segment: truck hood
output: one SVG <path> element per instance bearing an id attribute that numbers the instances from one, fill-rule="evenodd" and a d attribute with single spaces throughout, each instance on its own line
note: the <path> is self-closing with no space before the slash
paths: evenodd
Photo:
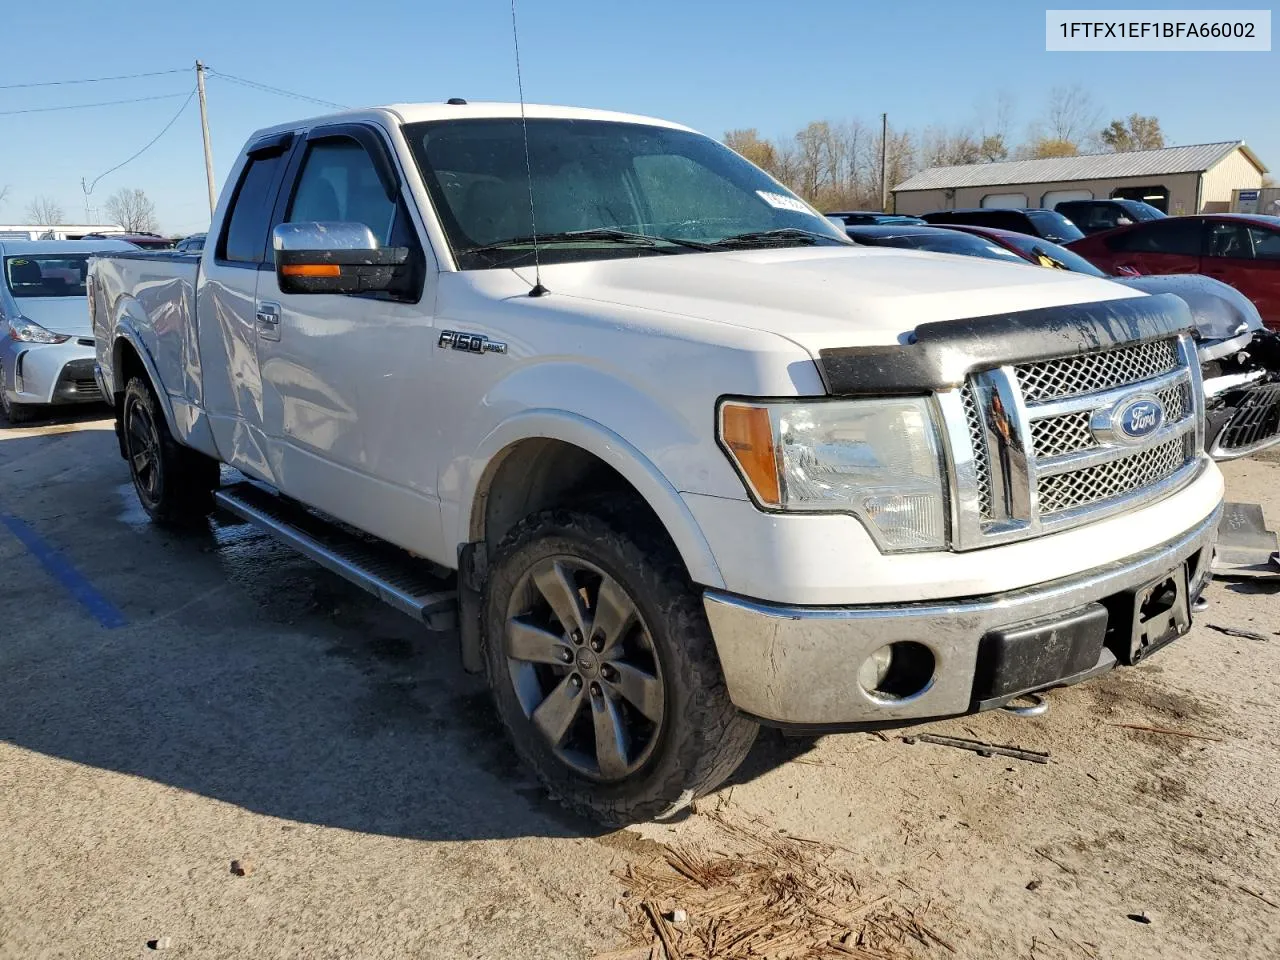
<path id="1" fill-rule="evenodd" d="M 737 252 L 676 254 L 543 266 L 542 282 L 554 294 L 665 312 L 777 333 L 815 354 L 825 348 L 901 343 L 912 330 L 923 323 L 976 317 L 1054 306 L 1143 296 L 1110 281 L 1073 273 L 944 254 L 872 247 L 805 247 Z M 532 285 L 533 269 L 522 267 L 518 273 Z"/>
<path id="2" fill-rule="evenodd" d="M 78 337 L 92 337 L 92 328 L 88 312 L 87 299 L 83 297 L 66 296 L 62 297 L 47 297 L 13 298 L 21 315 L 52 332 Z"/>

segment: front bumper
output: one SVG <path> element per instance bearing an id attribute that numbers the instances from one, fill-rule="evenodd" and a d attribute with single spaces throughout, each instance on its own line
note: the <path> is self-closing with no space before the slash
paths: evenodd
<path id="1" fill-rule="evenodd" d="M 4 380 L 10 402 L 22 404 L 56 404 L 100 401 L 102 396 L 94 376 L 95 352 L 92 339 L 80 338 L 61 344 L 31 344 L 6 341 L 0 360 L 4 365 Z"/>
<path id="2" fill-rule="evenodd" d="M 1071 683 L 1111 668 L 1125 655 L 1111 639 L 1088 652 L 1088 662 L 1080 662 L 1081 644 L 1069 642 L 1076 625 L 1105 609 L 1128 644 L 1129 630 L 1122 611 L 1128 592 L 1187 566 L 1192 598 L 1204 587 L 1222 506 L 1175 539 L 1131 557 L 1077 575 L 1000 594 L 960 600 L 857 607 L 798 607 L 762 603 L 713 590 L 705 592 L 704 603 L 731 697 L 737 708 L 767 723 L 813 728 L 881 724 L 957 715 L 998 705 L 1024 692 Z M 905 640 L 927 647 L 935 662 L 932 677 L 920 692 L 896 700 L 870 695 L 857 680 L 864 661 L 884 645 Z M 1035 647 L 1029 681 L 1025 688 L 994 682 L 979 654 L 1012 636 Z"/>

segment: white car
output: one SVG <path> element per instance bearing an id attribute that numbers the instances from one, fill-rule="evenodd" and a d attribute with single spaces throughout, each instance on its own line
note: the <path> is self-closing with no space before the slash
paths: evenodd
<path id="1" fill-rule="evenodd" d="M 1090 276 L 938 254 L 859 246 L 802 200 L 722 144 L 667 121 L 563 107 L 452 103 L 371 108 L 258 132 L 235 163 L 200 257 L 127 253 L 93 260 L 90 291 L 100 375 L 141 504 L 156 522 L 201 522 L 216 504 L 269 530 L 324 565 L 437 628 L 455 611 L 465 667 L 486 673 L 498 712 L 518 752 L 566 804 L 610 823 L 668 815 L 721 782 L 747 754 L 759 723 L 827 730 L 963 714 L 1139 661 L 1188 631 L 1222 509 L 1223 477 L 1204 453 L 1204 397 L 1187 304 Z M 219 462 L 252 479 L 222 488 Z"/>
<path id="2" fill-rule="evenodd" d="M 94 342 L 86 296 L 86 280 L 89 257 L 96 253 L 132 250 L 134 246 L 122 241 L 46 241 L 0 240 L 0 383 L 0 410 L 12 424 L 31 419 L 41 406 L 102 401 L 94 376 Z"/>

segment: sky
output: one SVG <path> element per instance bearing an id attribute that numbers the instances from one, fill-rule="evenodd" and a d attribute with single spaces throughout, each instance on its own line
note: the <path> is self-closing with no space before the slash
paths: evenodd
<path id="1" fill-rule="evenodd" d="M 517 0 L 526 99 L 663 116 L 720 138 L 727 129 L 754 127 L 768 138 L 789 136 L 811 120 L 876 122 L 884 111 L 894 127 L 974 123 L 1002 91 L 1014 99 L 1013 139 L 1021 139 L 1054 86 L 1082 84 L 1110 119 L 1136 112 L 1159 117 L 1169 145 L 1244 139 L 1273 171 L 1280 172 L 1280 128 L 1271 112 L 1280 82 L 1280 53 L 1046 53 L 1044 5 L 1027 2 L 927 2 L 923 0 L 660 0 Z M 220 73 L 349 106 L 437 99 L 515 100 L 516 87 L 509 0 L 364 0 L 157 2 L 150 0 L 60 0 L 55 9 L 36 3 L 6 4 L 0 72 L 0 190 L 10 188 L 0 207 L 0 223 L 25 223 L 25 209 L 36 195 L 54 199 L 74 222 L 85 216 L 86 196 L 81 187 L 142 148 L 177 114 L 193 87 L 196 58 Z M 154 200 L 163 232 L 183 233 L 206 229 L 208 206 L 198 112 L 194 98 L 162 137 L 137 159 L 99 180 L 86 199 L 98 222 L 105 199 L 120 188 L 141 188 Z M 329 108 L 209 77 L 208 109 L 218 190 L 247 137 L 257 128 L 328 112 Z M 39 86 L 20 85 L 163 71 L 183 71 L 119 81 Z M 1127 2 L 1125 8 L 1241 8 L 1243 4 Z M 164 98 L 92 108 L 22 113 L 12 111 L 154 97 Z"/>

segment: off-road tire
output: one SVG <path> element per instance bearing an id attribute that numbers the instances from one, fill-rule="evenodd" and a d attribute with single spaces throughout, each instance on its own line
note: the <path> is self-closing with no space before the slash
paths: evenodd
<path id="1" fill-rule="evenodd" d="M 528 516 L 509 531 L 491 557 L 482 606 L 483 650 L 487 678 L 500 719 L 507 728 L 517 753 L 559 801 L 576 813 L 612 826 L 668 817 L 720 784 L 736 770 L 755 741 L 758 725 L 738 712 L 730 701 L 699 591 L 690 581 L 675 548 L 662 533 L 624 519 L 624 511 L 551 509 Z M 581 558 L 603 571 L 624 589 L 646 626 L 664 683 L 664 714 L 647 761 L 625 779 L 609 782 L 590 779 L 560 759 L 524 711 L 513 687 L 504 645 L 509 600 L 527 570 L 551 557 Z"/>
<path id="2" fill-rule="evenodd" d="M 215 460 L 180 444 L 173 438 L 153 390 L 146 379 L 135 376 L 128 383 L 122 400 L 121 417 L 123 449 L 140 503 L 152 520 L 158 524 L 179 526 L 197 523 L 210 514 L 214 507 L 213 494 L 219 479 L 219 464 Z M 140 473 L 138 454 L 143 452 L 141 432 L 149 434 L 150 468 L 155 470 L 154 482 Z"/>

